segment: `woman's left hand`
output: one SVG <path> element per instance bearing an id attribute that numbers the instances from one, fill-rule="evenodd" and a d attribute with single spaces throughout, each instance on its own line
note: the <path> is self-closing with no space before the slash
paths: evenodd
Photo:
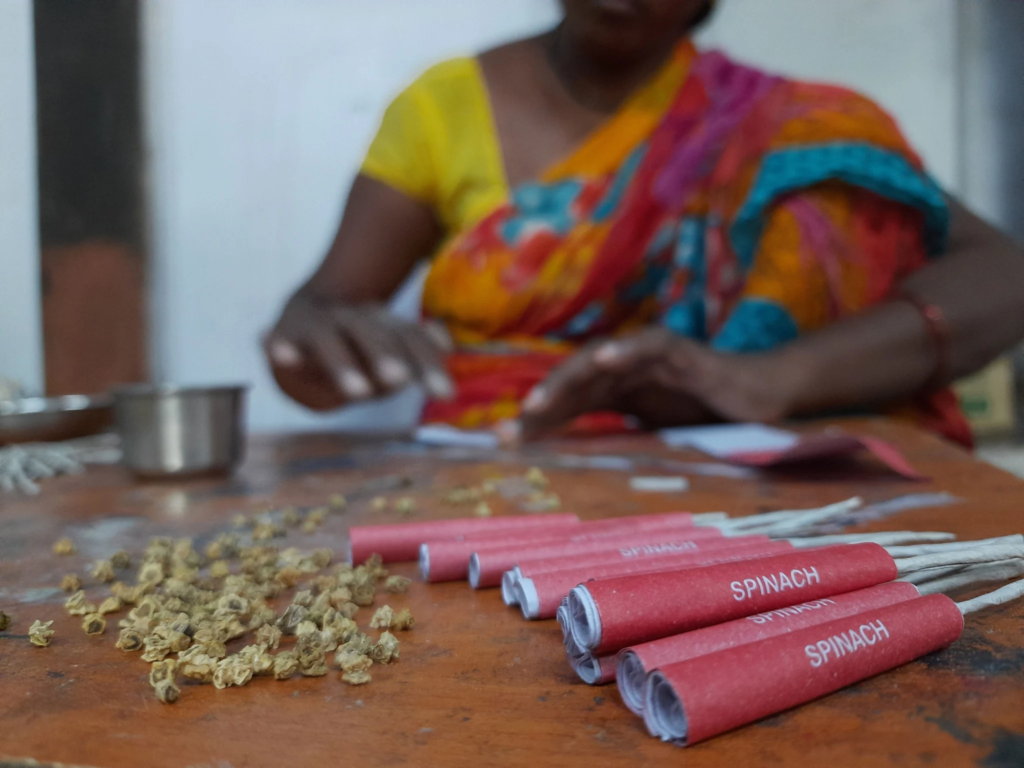
<path id="1" fill-rule="evenodd" d="M 793 392 L 803 367 L 782 350 L 767 353 L 742 355 L 721 353 L 664 329 L 651 328 L 629 336 L 589 344 L 557 368 L 524 399 L 519 423 L 505 426 L 498 432 L 507 441 L 530 440 L 561 427 L 582 413 L 611 410 L 633 415 L 649 426 L 660 427 L 720 420 L 774 422 L 788 415 Z"/>

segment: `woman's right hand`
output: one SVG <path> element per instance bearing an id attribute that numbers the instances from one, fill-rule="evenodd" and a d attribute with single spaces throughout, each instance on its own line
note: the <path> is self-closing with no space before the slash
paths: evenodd
<path id="1" fill-rule="evenodd" d="M 432 398 L 449 399 L 454 396 L 454 387 L 446 371 L 444 355 L 451 350 L 451 342 L 444 328 L 437 323 L 415 324 L 394 316 L 384 306 L 377 304 L 348 305 L 309 297 L 301 291 L 289 301 L 275 327 L 264 337 L 263 347 L 274 376 L 281 389 L 294 400 L 314 410 L 331 410 L 344 405 L 386 396 L 419 382 Z"/>

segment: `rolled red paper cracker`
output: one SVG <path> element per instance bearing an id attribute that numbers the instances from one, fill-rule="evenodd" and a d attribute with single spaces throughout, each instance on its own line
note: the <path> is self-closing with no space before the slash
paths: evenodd
<path id="1" fill-rule="evenodd" d="M 645 686 L 644 718 L 652 735 L 687 746 L 815 699 L 948 646 L 959 637 L 963 627 L 961 611 L 953 601 L 941 594 L 917 598 L 775 637 L 712 653 L 661 668 L 650 675 Z"/>
<path id="2" fill-rule="evenodd" d="M 667 560 L 693 555 L 696 551 L 688 540 L 683 542 L 658 545 L 626 546 L 574 556 L 521 560 L 502 576 L 502 594 L 506 604 L 513 605 L 518 604 L 518 597 L 512 593 L 515 581 L 522 576 L 527 576 L 579 567 L 600 566 L 622 563 L 629 563 L 663 559 Z M 795 548 L 790 541 L 773 541 L 766 535 L 756 534 L 744 536 L 726 537 L 719 546 L 734 549 L 746 547 L 756 548 L 765 543 L 771 542 L 784 545 L 778 552 L 788 551 Z"/>
<path id="3" fill-rule="evenodd" d="M 483 518 L 462 518 L 393 524 L 357 526 L 351 527 L 349 533 L 349 556 L 353 563 L 361 562 L 376 552 L 387 562 L 414 560 L 418 557 L 420 544 L 427 540 L 456 539 L 462 536 L 486 531 L 503 532 L 533 530 L 579 522 L 578 516 L 566 513 L 540 515 L 502 516 Z"/>
<path id="4" fill-rule="evenodd" d="M 631 517 L 621 517 L 513 533 L 505 532 L 470 535 L 458 540 L 427 541 L 422 544 L 419 551 L 421 576 L 427 581 L 432 583 L 467 579 L 468 566 L 472 553 L 479 551 L 549 543 L 608 539 L 635 532 L 668 530 L 695 529 L 692 513 L 669 513 L 661 515 L 646 515 Z"/>
<path id="5" fill-rule="evenodd" d="M 620 694 L 627 708 L 642 716 L 644 706 L 643 689 L 647 675 L 655 669 L 726 649 L 789 633 L 920 597 L 916 586 L 903 582 L 888 582 L 856 591 L 816 600 L 702 628 L 623 649 L 619 654 L 616 677 Z"/>
<path id="6" fill-rule="evenodd" d="M 617 536 L 610 539 L 603 537 L 581 541 L 562 541 L 545 544 L 535 542 L 494 549 L 486 549 L 475 552 L 471 555 L 469 565 L 469 583 L 474 588 L 483 588 L 499 586 L 504 572 L 511 569 L 521 560 L 532 558 L 564 557 L 582 554 L 614 550 L 622 547 L 647 546 L 677 548 L 681 551 L 692 551 L 719 546 L 723 542 L 737 539 L 726 539 L 717 528 L 685 528 L 647 531 Z"/>
<path id="7" fill-rule="evenodd" d="M 694 569 L 625 576 L 590 582 L 572 589 L 569 599 L 572 632 L 579 645 L 601 655 L 636 644 L 788 606 L 848 592 L 894 580 L 899 572 L 893 558 L 878 544 L 867 543 L 835 546 Z"/>
<path id="8" fill-rule="evenodd" d="M 516 579 L 517 603 L 521 606 L 524 617 L 528 619 L 544 619 L 554 617 L 561 602 L 575 586 L 590 580 L 597 580 L 631 574 L 643 574 L 705 566 L 779 554 L 794 550 L 787 542 L 760 542 L 752 546 L 723 546 L 668 558 L 644 559 L 540 573 Z"/>

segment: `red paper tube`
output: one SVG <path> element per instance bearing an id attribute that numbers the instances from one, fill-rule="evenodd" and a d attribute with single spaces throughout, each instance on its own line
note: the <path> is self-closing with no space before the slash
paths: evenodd
<path id="1" fill-rule="evenodd" d="M 473 588 L 493 587 L 500 585 L 503 574 L 523 560 L 535 558 L 562 557 L 613 550 L 625 547 L 645 546 L 675 548 L 681 551 L 694 551 L 705 548 L 721 546 L 721 542 L 736 540 L 725 538 L 718 528 L 685 528 L 680 530 L 648 531 L 618 536 L 613 539 L 604 538 L 582 541 L 564 541 L 546 544 L 536 542 L 474 552 L 469 561 L 469 581 Z"/>
<path id="2" fill-rule="evenodd" d="M 825 695 L 948 646 L 960 636 L 964 622 L 958 606 L 943 594 L 923 597 L 669 665 L 652 673 L 645 685 L 645 721 L 652 734 L 681 745 L 692 744 Z"/>
<path id="3" fill-rule="evenodd" d="M 620 694 L 626 706 L 638 715 L 642 715 L 644 705 L 643 690 L 647 675 L 655 669 L 719 651 L 763 640 L 917 598 L 921 596 L 914 585 L 904 582 L 889 582 L 856 591 L 824 598 L 707 627 L 623 649 L 618 656 L 617 682 Z"/>
<path id="4" fill-rule="evenodd" d="M 893 580 L 898 576 L 895 561 L 881 546 L 871 543 L 836 546 L 695 569 L 626 576 L 591 582 L 574 588 L 569 597 L 573 633 L 578 644 L 600 655 L 632 645 L 808 601 L 845 593 Z"/>
<path id="5" fill-rule="evenodd" d="M 630 574 L 642 574 L 699 567 L 791 552 L 794 548 L 787 542 L 759 542 L 755 545 L 734 547 L 724 546 L 673 557 L 638 560 L 541 573 L 530 576 L 523 576 L 516 580 L 517 602 L 521 606 L 524 617 L 530 619 L 544 619 L 554 617 L 561 602 L 575 586 L 590 580 L 598 580 Z"/>
<path id="6" fill-rule="evenodd" d="M 470 558 L 474 552 L 498 549 L 522 548 L 560 543 L 606 540 L 644 531 L 683 530 L 705 530 L 692 525 L 692 513 L 674 513 L 670 516 L 656 515 L 578 523 L 570 526 L 518 532 L 514 535 L 507 532 L 470 537 L 455 541 L 449 540 L 424 542 L 419 549 L 421 575 L 427 581 L 433 583 L 467 579 Z"/>
<path id="7" fill-rule="evenodd" d="M 537 558 L 521 559 L 514 568 L 518 575 L 533 575 L 571 568 L 626 562 L 638 562 L 693 554 L 694 550 L 686 546 L 620 546 L 614 549 L 563 557 Z M 753 547 L 772 541 L 767 535 L 754 534 L 741 536 L 723 538 L 719 546 L 734 548 L 749 546 Z M 784 543 L 788 545 L 787 552 L 793 548 L 789 541 L 773 540 L 777 543 Z"/>
<path id="8" fill-rule="evenodd" d="M 577 515 L 564 513 L 542 515 L 504 516 L 485 518 L 463 518 L 394 524 L 358 526 L 351 527 L 349 533 L 349 552 L 351 563 L 361 562 L 376 552 L 381 555 L 385 562 L 417 560 L 420 544 L 425 541 L 445 539 L 456 539 L 465 535 L 484 532 L 506 532 L 542 529 L 548 527 L 580 522 Z"/>

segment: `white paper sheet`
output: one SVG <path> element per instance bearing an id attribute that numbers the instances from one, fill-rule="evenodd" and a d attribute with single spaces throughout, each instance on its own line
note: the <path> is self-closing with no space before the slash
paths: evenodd
<path id="1" fill-rule="evenodd" d="M 754 423 L 668 429 L 662 430 L 659 434 L 668 447 L 677 448 L 691 447 L 712 456 L 723 458 L 739 453 L 788 449 L 798 442 L 799 436 L 795 433 Z"/>

